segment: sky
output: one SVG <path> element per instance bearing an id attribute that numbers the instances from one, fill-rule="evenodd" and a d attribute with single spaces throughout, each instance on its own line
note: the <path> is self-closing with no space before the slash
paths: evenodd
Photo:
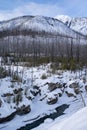
<path id="1" fill-rule="evenodd" d="M 68 15 L 72 17 L 87 17 L 87 0 L 0 0 L 0 21 L 9 19 L 20 16 L 27 15 L 40 15 L 52 17 L 56 17 L 58 15 Z"/>

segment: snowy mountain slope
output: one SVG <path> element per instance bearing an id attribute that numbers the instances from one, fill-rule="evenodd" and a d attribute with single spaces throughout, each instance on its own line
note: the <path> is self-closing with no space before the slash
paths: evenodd
<path id="1" fill-rule="evenodd" d="M 77 33 L 76 32 L 72 30 L 64 24 L 58 20 L 53 18 L 41 16 L 23 16 L 21 17 L 15 18 L 11 20 L 1 22 L 0 25 L 0 32 L 4 31 L 2 30 L 7 31 L 17 29 L 21 31 L 25 30 L 28 31 L 41 32 L 50 33 L 54 35 L 54 34 L 58 34 L 62 35 L 60 34 L 67 36 L 65 35 L 72 37 L 76 37 Z"/>
<path id="2" fill-rule="evenodd" d="M 69 27 L 72 29 L 85 35 L 87 35 L 87 18 L 84 17 L 80 18 L 79 17 L 73 18 L 70 17 L 65 15 L 58 15 L 56 18 L 64 23 Z"/>
<path id="3" fill-rule="evenodd" d="M 70 17 L 67 15 L 60 15 L 56 16 L 56 20 L 57 19 L 61 21 L 65 24 L 69 26 L 69 25 L 71 21 L 71 17 Z"/>

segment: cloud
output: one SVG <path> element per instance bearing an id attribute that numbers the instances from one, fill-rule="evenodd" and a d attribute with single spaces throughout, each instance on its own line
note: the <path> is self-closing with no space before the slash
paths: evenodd
<path id="1" fill-rule="evenodd" d="M 32 2 L 26 4 L 16 8 L 12 10 L 7 10 L 5 11 L 1 10 L 0 13 L 0 21 L 3 20 L 5 20 L 13 18 L 18 16 L 29 15 L 41 15 L 54 17 L 59 14 L 64 14 L 64 12 L 65 12 L 63 8 L 62 8 L 57 4 L 51 5 L 53 4 L 40 4 Z"/>
<path id="2" fill-rule="evenodd" d="M 24 0 L 24 2 L 20 0 L 17 0 L 16 4 L 14 3 L 13 3 L 12 7 L 10 2 L 10 7 L 8 6 L 9 7 L 5 10 L 0 10 L 0 21 L 9 19 L 20 16 L 27 15 L 42 15 L 46 16 L 55 17 L 58 15 L 69 15 L 73 17 L 74 15 L 74 17 L 78 16 L 79 17 L 83 16 L 83 17 L 87 16 L 86 12 L 87 4 L 87 0 L 60 0 L 62 1 L 54 0 L 54 2 L 52 3 L 40 3 L 32 2 L 28 2 L 28 0 Z M 11 10 L 10 8 L 11 6 Z M 18 6 L 19 5 L 21 6 Z"/>
<path id="3" fill-rule="evenodd" d="M 12 11 L 0 11 L 0 21 L 5 20 L 7 20 L 18 16 L 22 16 L 23 14 L 18 10 L 14 10 Z"/>

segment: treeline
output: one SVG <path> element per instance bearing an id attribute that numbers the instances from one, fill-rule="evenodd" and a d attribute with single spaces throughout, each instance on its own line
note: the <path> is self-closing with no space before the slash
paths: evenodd
<path id="1" fill-rule="evenodd" d="M 18 30 L 14 30 L 14 33 L 12 30 L 9 34 L 8 30 L 7 32 L 3 32 L 0 39 L 0 55 L 6 62 L 6 58 L 8 57 L 12 57 L 15 58 L 11 61 L 14 62 L 26 62 L 30 64 L 31 65 L 36 66 L 43 63 L 48 63 L 50 62 L 59 64 L 60 63 L 62 64 L 62 68 L 65 69 L 74 69 L 78 67 L 78 64 L 81 68 L 81 66 L 85 66 L 87 63 L 87 41 L 85 37 L 84 38 L 77 35 L 75 38 L 62 35 L 56 34 L 58 35 L 52 35 L 51 33 L 49 34 L 43 31 L 42 33 L 38 31 L 38 33 L 34 32 L 36 33 L 30 31 L 29 34 L 26 30 L 21 32 L 21 31 L 19 32 Z"/>

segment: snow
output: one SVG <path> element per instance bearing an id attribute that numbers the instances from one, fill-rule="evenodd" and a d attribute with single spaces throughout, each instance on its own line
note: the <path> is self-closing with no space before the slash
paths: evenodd
<path id="1" fill-rule="evenodd" d="M 1 22 L 0 25 L 0 31 L 8 29 L 8 30 L 18 28 L 16 27 L 20 27 L 21 30 L 25 29 L 27 30 L 42 31 L 48 32 L 54 34 L 61 34 L 67 36 L 65 35 L 76 38 L 76 34 L 78 34 L 69 28 L 64 24 L 60 21 L 56 19 L 48 17 L 40 16 L 36 15 L 38 16 L 30 16 L 20 17 L 10 20 Z M 68 19 L 70 19 L 69 17 Z"/>
<path id="2" fill-rule="evenodd" d="M 77 112 L 71 116 L 65 119 L 59 123 L 57 125 L 57 123 L 52 126 L 48 129 L 47 128 L 47 130 L 51 129 L 49 130 L 61 130 L 65 129 L 66 130 L 87 130 L 87 107 L 86 107 L 82 109 Z"/>
<path id="3" fill-rule="evenodd" d="M 63 22 L 64 23 L 66 23 L 69 27 L 69 23 L 71 22 L 71 17 L 67 15 L 57 15 L 55 18 Z"/>
<path id="4" fill-rule="evenodd" d="M 74 115 L 77 111 L 81 110 L 83 106 L 82 107 L 82 102 L 81 102 L 77 100 L 73 100 L 72 104 L 70 101 L 69 104 L 70 102 L 70 107 L 67 109 L 66 109 L 64 113 L 65 113 L 65 114 L 59 117 L 54 120 L 50 121 L 48 121 L 48 122 L 47 124 L 45 120 L 44 123 L 37 127 L 32 130 L 61 130 L 63 129 L 58 129 L 62 126 L 62 123 L 67 120 L 69 120 L 66 122 L 69 122 L 65 125 L 67 126 L 68 127 L 67 124 L 69 124 L 70 123 L 69 119 L 70 121 L 70 117 Z M 74 123 L 75 119 L 74 119 L 70 122 L 73 122 L 73 124 L 74 130 L 75 130 L 75 129 L 74 125 L 75 127 Z M 78 116 L 77 119 L 81 118 L 82 117 Z M 64 129 L 63 127 L 64 130 L 66 128 L 64 125 Z M 86 115 L 85 113 L 85 116 L 87 119 Z M 86 119 L 85 122 L 86 124 Z M 50 119 L 46 119 L 48 120 Z M 70 128 L 69 130 L 71 130 Z M 83 130 L 82 128 L 81 130 Z M 84 130 L 86 130 L 85 128 Z M 84 117 L 84 114 L 83 115 Z M 67 130 L 69 129 L 66 129 Z"/>
<path id="5" fill-rule="evenodd" d="M 31 111 L 29 114 L 21 116 L 16 115 L 14 119 L 10 121 L 3 124 L 0 124 L 0 128 L 4 127 L 3 130 L 15 130 L 20 127 L 32 122 L 33 122 L 32 119 L 34 119 L 37 117 L 42 117 L 47 114 L 48 115 L 53 112 L 54 112 L 55 108 L 63 104 L 67 104 L 71 105 L 69 107 L 64 113 L 66 113 L 66 114 L 60 117 L 59 117 L 53 121 L 52 119 L 46 119 L 43 124 L 36 128 L 33 129 L 38 130 L 47 130 L 48 127 L 53 124 L 54 126 L 56 121 L 60 122 L 63 119 L 70 116 L 71 115 L 83 107 L 83 104 L 80 95 L 76 95 L 76 98 L 72 97 L 69 98 L 66 94 L 65 91 L 62 95 L 62 97 L 58 97 L 58 101 L 56 104 L 52 105 L 51 106 L 47 104 L 47 98 L 54 98 L 54 94 L 55 95 L 59 93 L 62 93 L 61 89 L 58 88 L 54 90 L 51 93 L 48 89 L 48 84 L 45 83 L 66 83 L 67 88 L 64 89 L 71 93 L 74 93 L 72 88 L 69 88 L 69 85 L 76 81 L 80 83 L 78 84 L 83 87 L 79 88 L 84 92 L 82 94 L 85 101 L 87 104 L 87 94 L 84 88 L 85 85 L 87 85 L 83 83 L 83 77 L 85 73 L 85 70 L 83 69 L 80 76 L 79 71 L 75 72 L 65 71 L 58 70 L 55 74 L 52 74 L 50 75 L 48 70 L 50 69 L 50 64 L 47 65 L 36 67 L 28 67 L 22 68 L 24 67 L 20 66 L 19 65 L 18 69 L 20 77 L 24 68 L 23 78 L 23 81 L 25 81 L 25 83 L 21 83 L 19 84 L 15 83 L 14 86 L 14 88 L 10 87 L 11 85 L 11 78 L 9 77 L 5 77 L 7 78 L 0 79 L 0 99 L 1 99 L 3 103 L 2 107 L 0 107 L 0 117 L 4 117 L 10 114 L 15 111 L 14 107 L 17 107 L 12 101 L 12 98 L 10 105 L 2 95 L 6 93 L 13 93 L 13 90 L 16 88 L 20 88 L 20 85 L 23 89 L 22 96 L 23 97 L 22 102 L 20 102 L 18 106 L 19 107 L 23 105 L 30 105 L 31 107 Z M 41 91 L 41 96 L 39 93 L 37 96 L 33 96 L 32 93 L 31 94 L 30 90 L 33 90 L 31 81 L 32 73 L 32 68 L 34 73 L 33 76 L 33 85 L 34 85 L 38 86 Z M 28 95 L 32 96 L 33 99 L 32 100 L 28 100 L 25 95 L 24 93 L 26 88 L 27 90 L 28 88 L 27 95 Z M 47 79 L 41 79 L 41 77 L 43 74 L 44 72 L 47 76 Z M 17 69 L 17 66 L 14 66 L 14 71 L 18 70 Z M 42 101 L 40 100 L 43 99 Z"/>
<path id="6" fill-rule="evenodd" d="M 78 17 L 74 18 L 73 16 L 73 18 L 69 16 L 65 15 L 60 15 L 56 16 L 57 19 L 61 21 L 69 27 L 74 30 L 85 35 L 87 35 L 87 18 L 85 17 Z"/>
<path id="7" fill-rule="evenodd" d="M 48 118 L 43 122 L 45 123 L 49 124 L 47 123 L 52 123 L 54 121 L 50 118 Z"/>

